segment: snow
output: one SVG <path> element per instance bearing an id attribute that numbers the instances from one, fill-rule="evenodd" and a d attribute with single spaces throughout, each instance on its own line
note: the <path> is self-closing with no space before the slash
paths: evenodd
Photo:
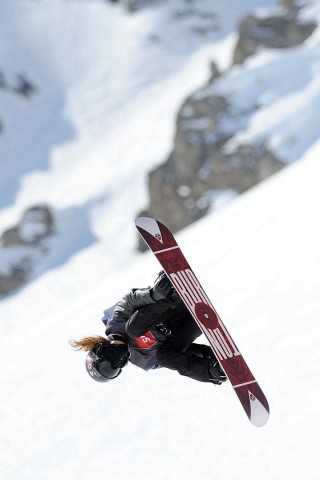
<path id="1" fill-rule="evenodd" d="M 232 102 L 232 112 L 224 127 L 226 131 L 233 130 L 235 124 L 240 132 L 228 142 L 226 149 L 231 150 L 240 144 L 245 144 L 253 141 L 260 142 L 269 139 L 269 146 L 280 159 L 286 162 L 296 161 L 317 139 L 320 133 L 318 105 L 320 101 L 319 66 L 319 34 L 317 30 L 314 35 L 301 46 L 285 50 L 266 51 L 255 57 L 246 61 L 244 68 L 235 68 L 230 76 L 222 77 L 216 82 L 198 94 L 198 98 L 202 98 L 212 94 L 223 95 Z"/>
<path id="2" fill-rule="evenodd" d="M 262 52 L 233 72 L 229 82 L 239 94 L 238 102 L 261 100 L 267 108 L 253 116 L 242 132 L 243 139 L 262 134 L 263 123 L 288 162 L 300 158 L 284 170 L 181 232 L 178 241 L 269 400 L 272 414 L 266 427 L 256 428 L 250 424 L 229 384 L 218 387 L 194 382 L 165 369 L 147 373 L 130 365 L 116 381 L 104 386 L 91 381 L 84 369 L 84 354 L 72 351 L 67 341 L 86 335 L 103 333 L 101 319 L 103 310 L 116 302 L 131 287 L 151 285 L 160 267 L 152 255 L 135 253 L 136 232 L 133 219 L 146 200 L 145 177 L 147 170 L 164 159 L 172 145 L 175 115 L 184 98 L 207 81 L 209 61 L 215 58 L 228 62 L 236 23 L 252 6 L 252 2 L 193 2 L 195 7 L 215 13 L 219 30 L 200 38 L 193 29 L 202 20 L 184 16 L 179 23 L 171 19 L 190 4 L 180 1 L 168 3 L 129 16 L 120 6 L 101 1 L 19 0 L 0 3 L 1 32 L 0 53 L 2 72 L 12 81 L 22 68 L 42 93 L 28 101 L 1 90 L 1 118 L 6 124 L 0 147 L 6 161 L 0 165 L 1 198 L 0 229 L 8 228 L 20 218 L 22 209 L 36 202 L 53 204 L 58 223 L 49 254 L 34 274 L 32 283 L 0 302 L 1 413 L 0 477 L 7 480 L 56 479 L 80 480 L 107 476 L 113 480 L 136 479 L 265 480 L 319 478 L 317 434 L 320 427 L 320 357 L 317 345 L 319 335 L 320 193 L 318 188 L 320 147 L 317 115 L 319 55 L 319 29 L 300 49 Z M 291 83 L 283 85 L 282 62 L 288 65 Z M 255 1 L 256 7 L 267 8 L 277 2 Z M 317 1 L 312 8 L 313 18 L 320 14 Z M 292 99 L 291 112 L 286 111 L 288 97 Z M 115 46 L 113 38 L 122 38 Z"/>
<path id="3" fill-rule="evenodd" d="M 41 277 L 15 296 L 1 303 L 1 356 L 3 365 L 1 409 L 3 413 L 1 435 L 5 447 L 1 453 L 2 478 L 55 478 L 59 475 L 83 479 L 90 475 L 104 475 L 107 470 L 112 479 L 137 478 L 167 478 L 256 478 L 261 475 L 267 479 L 308 477 L 317 480 L 317 442 L 311 440 L 319 428 L 319 354 L 316 342 L 319 332 L 319 226 L 320 216 L 318 207 L 320 196 L 317 182 L 320 148 L 320 142 L 305 158 L 178 235 L 181 246 L 234 337 L 266 394 L 271 405 L 271 416 L 268 425 L 258 430 L 249 423 L 229 385 L 215 388 L 211 385 L 197 383 L 166 370 L 147 373 L 130 366 L 117 381 L 107 386 L 90 382 L 84 369 L 84 355 L 70 351 L 68 340 L 86 334 L 101 333 L 100 314 L 129 285 L 147 285 L 160 267 L 150 253 L 135 259 L 110 280 L 105 267 L 100 268 L 102 246 L 84 251 L 66 265 Z"/>

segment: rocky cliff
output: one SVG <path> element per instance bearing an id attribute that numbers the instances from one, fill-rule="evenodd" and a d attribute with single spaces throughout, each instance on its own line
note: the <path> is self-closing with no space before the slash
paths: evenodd
<path id="1" fill-rule="evenodd" d="M 246 123 L 250 122 L 250 116 L 260 108 L 258 97 L 256 103 L 240 106 L 234 96 L 221 94 L 223 84 L 230 80 L 233 70 L 241 68 L 246 59 L 263 48 L 271 48 L 284 49 L 301 44 L 310 36 L 316 27 L 316 22 L 304 20 L 296 3 L 292 1 L 283 1 L 277 13 L 267 14 L 256 14 L 252 13 L 241 21 L 233 54 L 233 66 L 221 75 L 213 62 L 210 67 L 211 72 L 208 84 L 188 97 L 181 107 L 176 120 L 176 129 L 172 152 L 164 162 L 149 173 L 148 180 L 149 206 L 139 214 L 154 216 L 165 222 L 173 231 L 177 231 L 205 215 L 209 208 L 214 208 L 222 195 L 229 197 L 243 192 L 282 168 L 286 163 L 270 149 L 267 137 L 250 144 L 244 141 L 233 141 Z M 139 249 L 146 249 L 144 243 L 140 242 Z"/>
<path id="2" fill-rule="evenodd" d="M 0 238 L 0 297 L 13 291 L 22 286 L 30 276 L 39 261 L 48 251 L 47 239 L 54 233 L 54 218 L 51 210 L 48 206 L 42 205 L 37 205 L 27 209 L 18 223 L 4 231 Z"/>

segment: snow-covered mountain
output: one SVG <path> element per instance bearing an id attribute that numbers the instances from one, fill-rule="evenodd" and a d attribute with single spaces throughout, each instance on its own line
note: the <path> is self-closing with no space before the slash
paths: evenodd
<path id="1" fill-rule="evenodd" d="M 284 160 L 296 160 L 317 140 L 319 133 L 318 109 L 319 29 L 302 45 L 291 49 L 259 50 L 243 65 L 234 67 L 228 72 L 237 38 L 236 28 L 243 16 L 254 10 L 259 18 L 280 10 L 277 0 L 230 1 L 226 4 L 207 0 L 190 2 L 184 0 L 159 2 L 130 15 L 120 2 L 116 4 L 102 0 L 44 0 L 35 4 L 33 0 L 15 0 L 0 3 L 1 32 L 0 69 L 1 132 L 0 137 L 1 164 L 0 169 L 0 233 L 16 224 L 26 210 L 35 206 L 47 204 L 54 210 L 56 236 L 45 243 L 36 267 L 26 269 L 25 275 L 32 279 L 48 269 L 64 263 L 78 251 L 97 242 L 109 246 L 117 237 L 117 253 L 105 257 L 109 270 L 119 269 L 119 263 L 126 265 L 137 242 L 136 236 L 131 227 L 131 219 L 148 204 L 146 178 L 148 172 L 166 159 L 173 146 L 177 113 L 186 97 L 198 90 L 196 98 L 208 95 L 225 95 L 234 105 L 216 129 L 225 136 L 236 128 L 236 133 L 224 148 L 230 151 L 243 143 L 262 141 Z M 12 258 L 23 258 L 13 268 L 18 272 L 31 263 L 24 251 L 7 253 L 1 252 L 2 271 L 9 271 Z M 320 16 L 320 2 L 310 1 L 300 14 L 303 21 L 316 21 Z M 213 60 L 226 75 L 205 89 L 209 77 L 209 65 Z M 215 205 L 235 194 L 232 190 L 212 195 Z M 184 197 L 190 187 L 183 183 L 175 190 Z M 202 180 L 209 167 L 206 162 L 201 168 Z M 206 204 L 211 195 L 204 195 L 199 204 Z M 187 204 L 195 200 L 182 198 Z"/>
<path id="2" fill-rule="evenodd" d="M 98 0 L 16 0 L 0 3 L 1 112 L 0 232 L 16 223 L 24 210 L 35 204 L 47 203 L 55 209 L 55 234 L 48 241 L 48 253 L 33 273 L 32 281 L 24 288 L 0 302 L 0 356 L 3 367 L 1 382 L 0 477 L 6 480 L 53 479 L 60 477 L 77 480 L 106 475 L 113 480 L 136 479 L 219 479 L 319 479 L 316 435 L 320 427 L 319 388 L 320 356 L 315 342 L 319 334 L 319 196 L 318 181 L 320 146 L 314 120 L 316 113 L 319 29 L 299 51 L 303 82 L 291 82 L 281 97 L 274 82 L 275 97 L 263 98 L 270 111 L 253 117 L 242 136 L 260 135 L 263 127 L 288 130 L 282 121 L 294 94 L 296 112 L 305 104 L 306 135 L 289 144 L 301 159 L 179 234 L 178 240 L 269 399 L 271 410 L 270 422 L 260 430 L 250 425 L 228 383 L 219 387 L 197 383 L 166 370 L 147 373 L 130 366 L 117 380 L 106 386 L 91 382 L 84 369 L 84 354 L 71 351 L 68 340 L 91 334 L 102 334 L 101 314 L 104 308 L 114 303 L 129 287 L 150 285 L 160 268 L 151 255 L 135 253 L 136 234 L 133 217 L 146 201 L 145 177 L 148 170 L 162 161 L 171 149 L 176 114 L 184 98 L 207 81 L 209 61 L 215 60 L 223 70 L 229 67 L 237 22 L 253 7 L 267 9 L 278 5 L 272 0 L 215 2 L 211 0 L 163 2 L 129 15 L 121 5 Z M 259 52 L 249 64 L 234 69 L 235 91 L 250 78 L 253 70 L 259 80 L 258 64 L 271 75 L 270 65 L 289 58 L 292 75 L 298 75 L 293 65 L 293 51 L 287 53 Z M 308 13 L 319 19 L 319 2 L 314 1 Z M 250 97 L 250 87 L 238 94 L 239 102 Z M 23 78 L 30 87 L 28 95 L 21 94 Z M 191 6 L 202 14 L 188 15 Z M 296 130 L 299 117 L 293 116 L 292 124 Z M 206 30 L 210 18 L 215 27 Z"/>
<path id="3" fill-rule="evenodd" d="M 44 0 L 40 2 L 15 0 L 0 3 L 1 32 L 1 70 L 4 88 L 0 90 L 2 127 L 0 148 L 3 161 L 0 167 L 0 232 L 18 223 L 24 210 L 36 205 L 45 203 L 54 208 L 57 234 L 45 259 L 31 274 L 35 277 L 48 268 L 62 264 L 78 250 L 96 242 L 113 246 L 116 237 L 117 252 L 104 257 L 110 271 L 127 264 L 136 245 L 136 236 L 131 227 L 131 220 L 147 202 L 146 175 L 150 168 L 163 160 L 171 148 L 176 112 L 187 95 L 207 81 L 210 60 L 215 57 L 223 67 L 230 62 L 235 27 L 252 3 L 248 0 L 241 3 L 234 1 L 228 7 L 207 1 L 191 4 L 182 0 L 175 2 L 162 2 L 129 16 L 124 7 L 101 0 L 88 1 Z M 29 97 L 16 94 L 19 74 L 33 87 Z M 272 1 L 259 0 L 257 6 L 274 5 Z"/>

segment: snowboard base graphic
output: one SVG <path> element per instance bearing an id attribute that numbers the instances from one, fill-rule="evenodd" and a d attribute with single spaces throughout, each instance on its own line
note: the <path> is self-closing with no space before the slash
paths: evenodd
<path id="1" fill-rule="evenodd" d="M 259 427 L 265 425 L 269 417 L 269 406 L 265 396 L 230 334 L 218 314 L 187 261 L 170 230 L 160 222 L 152 218 L 146 217 L 139 217 L 136 221 L 136 227 L 143 238 L 158 260 L 185 304 L 202 330 L 234 389 L 248 417 L 252 424 Z"/>

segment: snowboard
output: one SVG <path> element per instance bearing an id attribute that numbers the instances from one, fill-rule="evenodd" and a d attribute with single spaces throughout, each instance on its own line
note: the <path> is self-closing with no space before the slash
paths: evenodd
<path id="1" fill-rule="evenodd" d="M 269 417 L 269 406 L 266 397 L 244 359 L 239 349 L 221 319 L 201 285 L 197 277 L 191 268 L 170 230 L 162 223 L 152 218 L 146 217 L 138 217 L 135 223 L 139 232 L 158 260 L 185 304 L 207 339 L 220 364 L 227 376 L 242 405 L 244 410 L 252 424 L 258 427 L 265 425 Z"/>

